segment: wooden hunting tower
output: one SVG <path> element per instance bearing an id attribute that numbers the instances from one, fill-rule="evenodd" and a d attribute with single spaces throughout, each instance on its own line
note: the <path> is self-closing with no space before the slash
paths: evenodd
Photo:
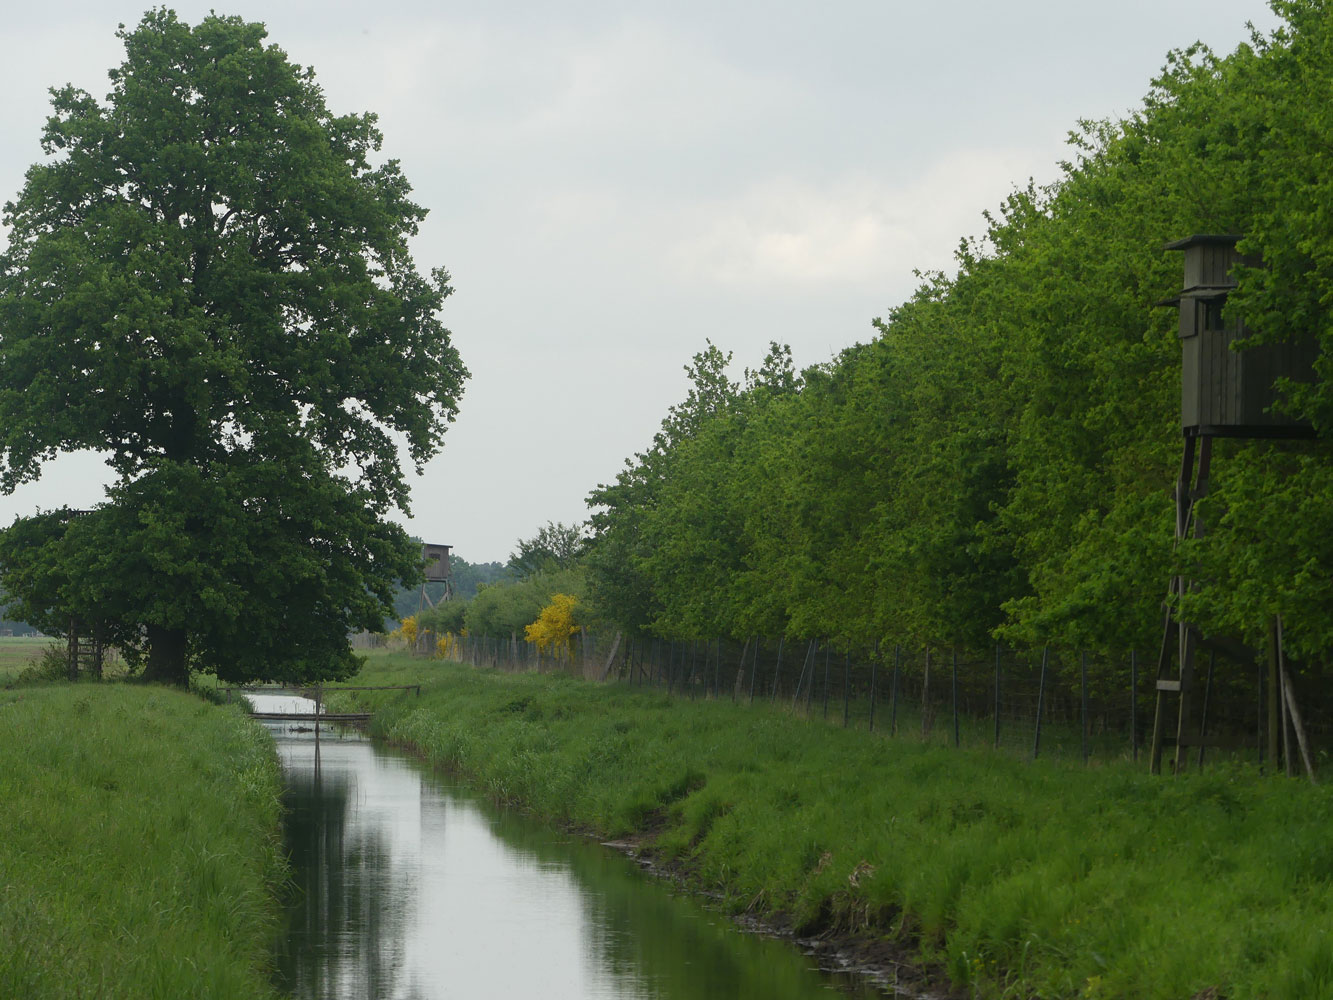
<path id="1" fill-rule="evenodd" d="M 422 548 L 422 557 L 425 564 L 425 582 L 448 582 L 451 578 L 450 554 L 451 545 L 424 544 Z"/>
<path id="2" fill-rule="evenodd" d="M 1238 235 L 1195 235 L 1165 245 L 1184 254 L 1184 282 L 1181 294 L 1160 304 L 1178 306 L 1182 362 L 1181 422 L 1185 448 L 1176 489 L 1176 539 L 1202 534 L 1193 506 L 1207 492 L 1212 438 L 1309 438 L 1314 434 L 1311 424 L 1277 411 L 1277 380 L 1313 382 L 1317 344 L 1313 336 L 1294 342 L 1256 344 L 1239 349 L 1234 345 L 1254 333 L 1238 320 L 1223 318 L 1228 293 L 1236 287 L 1236 266 L 1262 267 L 1262 260 L 1237 252 Z M 1189 748 L 1197 748 L 1200 765 L 1205 747 L 1229 745 L 1207 733 L 1207 704 L 1213 674 L 1210 667 L 1200 706 L 1195 666 L 1195 649 L 1201 645 L 1220 646 L 1203 637 L 1197 627 L 1172 617 L 1171 600 L 1194 586 L 1177 575 L 1170 583 L 1156 683 L 1157 697 L 1150 761 L 1151 771 L 1159 773 L 1164 744 L 1174 741 L 1176 772 L 1185 770 Z M 1276 714 L 1281 704 L 1284 733 L 1291 715 L 1305 750 L 1299 719 L 1282 656 L 1280 621 L 1275 619 L 1270 630 L 1269 753 L 1276 760 Z M 1179 697 L 1174 739 L 1167 735 L 1167 698 Z"/>
<path id="3" fill-rule="evenodd" d="M 1259 266 L 1262 261 L 1237 253 L 1238 235 L 1197 235 L 1167 244 L 1166 249 L 1184 252 L 1184 288 L 1178 297 L 1167 302 L 1179 305 L 1179 333 L 1182 349 L 1181 425 L 1186 436 L 1273 437 L 1310 437 L 1311 424 L 1273 411 L 1278 400 L 1275 384 L 1279 377 L 1301 382 L 1314 381 L 1313 364 L 1317 347 L 1312 337 L 1297 343 L 1261 343 L 1238 350 L 1233 345 L 1253 333 L 1238 320 L 1224 321 L 1223 313 L 1228 293 L 1237 285 L 1231 271 L 1238 265 Z"/>
<path id="4" fill-rule="evenodd" d="M 444 601 L 451 599 L 453 591 L 450 559 L 451 545 L 427 544 L 422 545 L 422 560 L 424 564 L 424 577 L 419 596 L 419 605 L 418 614 L 424 606 L 436 607 L 427 593 L 427 583 L 445 583 L 444 592 L 439 600 Z"/>

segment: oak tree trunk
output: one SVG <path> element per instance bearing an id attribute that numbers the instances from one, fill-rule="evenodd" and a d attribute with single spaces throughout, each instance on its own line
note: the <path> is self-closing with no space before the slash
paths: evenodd
<path id="1" fill-rule="evenodd" d="M 155 625 L 148 625 L 147 632 L 149 651 L 144 673 L 144 681 L 185 687 L 189 679 L 186 663 L 186 635 L 183 629 L 173 629 Z"/>

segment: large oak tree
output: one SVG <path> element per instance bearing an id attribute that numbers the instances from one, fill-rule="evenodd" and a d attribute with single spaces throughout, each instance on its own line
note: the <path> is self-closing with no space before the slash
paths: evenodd
<path id="1" fill-rule="evenodd" d="M 224 677 L 303 680 L 342 675 L 355 665 L 345 642 L 348 629 L 380 627 L 396 581 L 416 578 L 420 566 L 404 532 L 384 517 L 409 501 L 399 450 L 418 467 L 440 448 L 467 374 L 436 315 L 450 290 L 445 272 L 418 273 L 406 245 L 424 216 L 395 160 L 374 163 L 382 141 L 373 116 L 331 114 L 312 73 L 267 43 L 264 25 L 212 15 L 193 28 L 163 8 L 118 33 L 127 51 L 104 102 L 70 86 L 56 89 L 41 144 L 47 159 L 29 169 L 22 193 L 4 208 L 10 241 L 0 257 L 0 488 L 11 492 L 59 451 L 104 451 L 117 477 L 106 503 L 80 516 L 64 510 L 18 521 L 0 535 L 0 579 L 29 620 L 59 631 L 75 617 L 143 660 L 149 677 L 182 683 L 191 667 L 215 669 Z"/>

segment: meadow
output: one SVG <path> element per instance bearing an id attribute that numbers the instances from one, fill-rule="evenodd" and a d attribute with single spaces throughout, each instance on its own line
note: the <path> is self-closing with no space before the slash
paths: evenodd
<path id="1" fill-rule="evenodd" d="M 0 746 L 0 891 L 0 997 L 60 1000 L 71 998 L 275 998 L 268 980 L 270 953 L 281 912 L 277 897 L 287 873 L 280 837 L 280 775 L 270 738 L 237 708 L 217 706 L 188 693 L 149 686 L 105 683 L 20 686 L 0 689 L 0 716 L 6 736 Z"/>
<path id="2" fill-rule="evenodd" d="M 423 684 L 422 694 L 352 692 L 335 698 L 375 708 L 374 731 L 463 776 L 496 799 L 598 837 L 634 841 L 734 913 L 747 912 L 798 930 L 898 950 L 975 997 L 1206 998 L 1307 1000 L 1333 995 L 1333 841 L 1333 792 L 1231 763 L 1180 777 L 1151 777 L 1126 760 L 1085 767 L 1070 760 L 1029 760 L 1001 751 L 940 748 L 909 737 L 891 739 L 795 717 L 783 709 L 733 706 L 729 700 L 691 702 L 651 692 L 551 675 L 510 675 L 396 655 L 374 654 L 353 684 Z"/>
<path id="3" fill-rule="evenodd" d="M 6 686 L 13 682 L 22 671 L 36 662 L 44 651 L 56 641 L 49 638 L 21 637 L 6 636 L 0 638 L 0 686 Z"/>

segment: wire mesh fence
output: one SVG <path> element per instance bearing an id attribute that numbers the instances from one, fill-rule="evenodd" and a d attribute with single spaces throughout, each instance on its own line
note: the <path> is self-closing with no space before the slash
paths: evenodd
<path id="1" fill-rule="evenodd" d="M 508 671 L 564 672 L 593 680 L 654 689 L 684 700 L 727 700 L 741 704 L 775 706 L 799 718 L 939 744 L 973 748 L 988 747 L 1030 757 L 1054 756 L 1084 760 L 1139 759 L 1148 752 L 1157 697 L 1155 652 L 1148 662 L 1138 650 L 1107 656 L 1054 648 L 1016 649 L 1000 646 L 984 650 L 882 644 L 876 648 L 848 647 L 820 638 L 663 638 L 597 634 L 585 630 L 573 636 L 566 649 L 544 652 L 517 635 L 448 637 L 444 652 L 439 637 L 423 632 L 415 648 L 477 666 Z M 1227 750 L 1190 749 L 1202 765 L 1206 754 L 1262 762 L 1265 753 L 1266 697 L 1263 666 L 1209 654 L 1198 665 L 1203 688 L 1203 728 Z M 1312 729 L 1321 736 L 1333 736 L 1333 719 L 1318 709 L 1312 712 Z"/>

